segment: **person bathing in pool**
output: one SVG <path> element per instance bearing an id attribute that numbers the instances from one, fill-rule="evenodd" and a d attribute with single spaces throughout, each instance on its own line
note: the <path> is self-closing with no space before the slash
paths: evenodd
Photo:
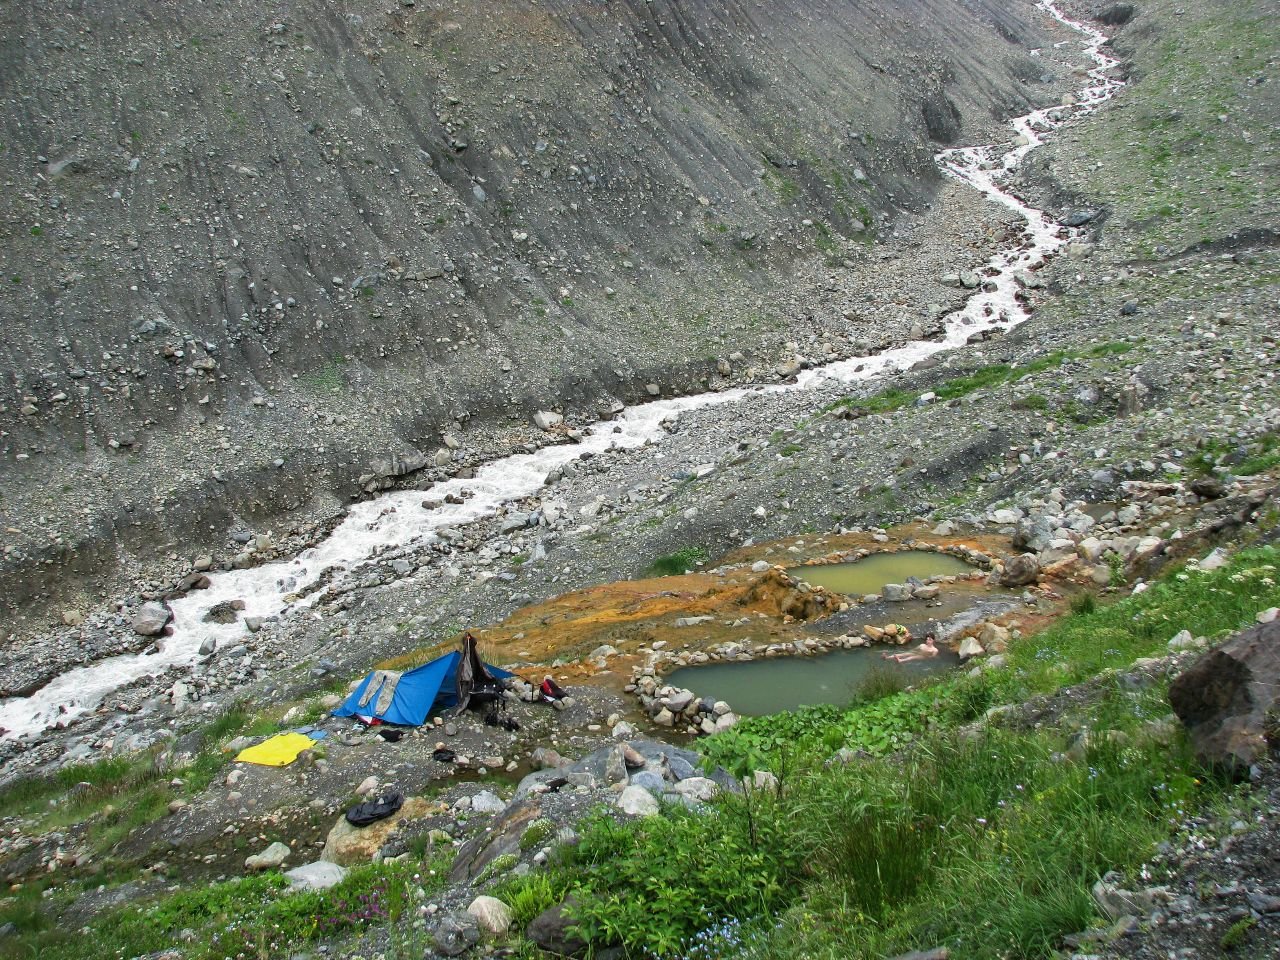
<path id="1" fill-rule="evenodd" d="M 939 652 L 934 634 L 930 632 L 925 637 L 920 646 L 908 652 L 896 654 L 884 653 L 882 658 L 899 663 L 928 659 L 937 656 Z"/>

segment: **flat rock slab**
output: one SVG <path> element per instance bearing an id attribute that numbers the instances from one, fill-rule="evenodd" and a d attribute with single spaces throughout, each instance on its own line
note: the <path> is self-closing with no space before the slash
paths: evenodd
<path id="1" fill-rule="evenodd" d="M 448 877 L 452 883 L 460 883 L 474 879 L 493 861 L 504 854 L 519 854 L 519 841 L 529 824 L 541 817 L 542 810 L 535 797 L 525 796 L 515 800 L 496 816 L 489 829 L 468 840 L 459 850 Z"/>
<path id="2" fill-rule="evenodd" d="M 347 874 L 346 868 L 328 861 L 321 860 L 285 871 L 284 876 L 290 883 L 290 890 L 302 891 L 327 889 L 341 882 Z"/>

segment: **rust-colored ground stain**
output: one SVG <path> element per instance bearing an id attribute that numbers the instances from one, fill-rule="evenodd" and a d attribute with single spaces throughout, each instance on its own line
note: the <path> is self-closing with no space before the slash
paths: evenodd
<path id="1" fill-rule="evenodd" d="M 887 541 L 872 532 L 795 536 L 730 551 L 719 562 L 725 573 L 698 571 L 682 575 L 620 581 L 591 586 L 521 608 L 504 621 L 484 628 L 472 627 L 485 659 L 512 669 L 526 679 L 537 682 L 548 672 L 574 683 L 585 682 L 620 689 L 630 679 L 631 669 L 659 644 L 670 650 L 703 650 L 724 642 L 787 643 L 811 635 L 807 625 L 837 610 L 843 597 L 829 592 L 805 593 L 774 569 L 754 574 L 750 565 L 762 559 L 782 568 L 845 560 L 859 549 L 874 552 L 908 549 L 962 547 L 997 557 L 1012 554 L 1008 539 L 997 535 L 935 536 L 925 524 L 914 523 L 887 530 Z M 453 637 L 444 643 L 388 662 L 387 666 L 403 669 L 453 647 Z M 946 591 L 982 595 L 987 589 L 982 578 L 949 584 Z M 593 651 L 606 644 L 619 652 L 604 665 L 589 659 Z M 676 627 L 677 619 L 710 616 L 709 621 Z M 815 596 L 825 597 L 825 605 L 815 602 Z"/>

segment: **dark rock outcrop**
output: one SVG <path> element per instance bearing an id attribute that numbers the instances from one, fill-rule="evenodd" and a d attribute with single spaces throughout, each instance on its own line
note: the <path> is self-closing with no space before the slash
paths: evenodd
<path id="1" fill-rule="evenodd" d="M 1280 620 L 1245 629 L 1202 657 L 1170 685 L 1169 698 L 1174 711 L 1187 728 L 1198 759 L 1206 765 L 1240 777 L 1275 744 L 1280 716 Z"/>
<path id="2" fill-rule="evenodd" d="M 463 955 L 480 941 L 480 933 L 476 919 L 465 911 L 453 911 L 443 917 L 433 935 L 433 945 L 438 952 L 449 957 Z"/>
<path id="3" fill-rule="evenodd" d="M 528 825 L 541 816 L 541 809 L 535 798 L 524 798 L 513 803 L 497 816 L 488 830 L 467 841 L 460 849 L 450 873 L 450 882 L 460 882 L 473 879 L 484 871 L 485 867 L 501 856 L 518 852 L 520 839 Z"/>
<path id="4" fill-rule="evenodd" d="M 1098 22 L 1108 26 L 1122 26 L 1130 22 L 1136 13 L 1136 6 L 1131 3 L 1122 2 L 1111 4 L 1103 9 L 1097 17 Z"/>
<path id="5" fill-rule="evenodd" d="M 587 943 L 576 934 L 573 921 L 568 914 L 574 904 L 574 898 L 571 896 L 562 903 L 549 908 L 532 920 L 526 930 L 526 936 L 546 952 L 561 956 L 574 956 L 586 951 Z"/>
<path id="6" fill-rule="evenodd" d="M 923 102 L 921 108 L 928 136 L 936 142 L 947 145 L 954 143 L 959 138 L 961 130 L 961 117 L 959 109 L 953 101 L 940 91 Z"/>

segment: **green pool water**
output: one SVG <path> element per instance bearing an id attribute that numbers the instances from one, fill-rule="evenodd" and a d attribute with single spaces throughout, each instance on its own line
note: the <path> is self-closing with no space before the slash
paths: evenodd
<path id="1" fill-rule="evenodd" d="M 930 660 L 898 664 L 882 659 L 882 651 L 899 652 L 914 648 L 918 643 L 914 640 L 902 648 L 878 646 L 852 650 L 841 650 L 815 657 L 787 657 L 681 668 L 669 675 L 665 681 L 676 687 L 689 689 L 699 696 L 725 701 L 738 713 L 751 716 L 767 715 L 808 705 L 827 704 L 844 705 L 851 700 L 861 680 L 874 670 L 886 670 L 902 675 L 910 684 L 959 664 L 958 656 L 945 651 Z"/>
<path id="2" fill-rule="evenodd" d="M 917 550 L 874 554 L 856 562 L 795 567 L 787 571 L 793 577 L 846 595 L 857 596 L 879 593 L 887 583 L 904 583 L 911 576 L 924 581 L 931 576 L 964 574 L 973 571 L 974 567 L 964 561 L 946 554 Z"/>

